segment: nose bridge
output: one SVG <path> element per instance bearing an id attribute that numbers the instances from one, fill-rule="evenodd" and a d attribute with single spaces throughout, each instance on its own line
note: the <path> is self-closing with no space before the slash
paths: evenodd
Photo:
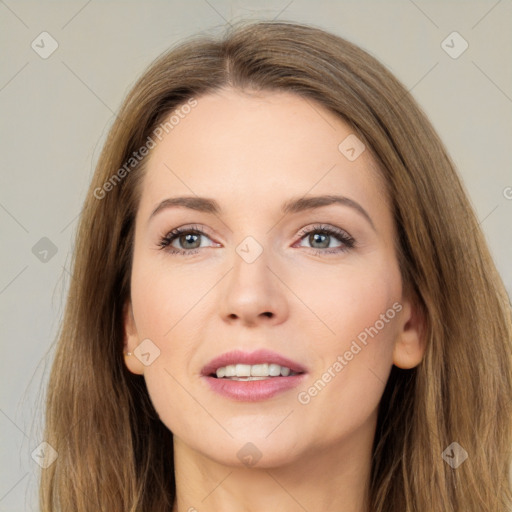
<path id="1" fill-rule="evenodd" d="M 267 260 L 268 250 L 268 244 L 263 240 L 261 235 L 258 236 L 258 239 L 251 235 L 248 235 L 237 245 L 235 250 L 240 259 L 247 264 L 250 265 L 254 263 L 258 260 Z M 263 244 L 266 244 L 265 249 Z"/>
<path id="2" fill-rule="evenodd" d="M 267 243 L 257 240 L 255 236 L 248 235 L 235 248 L 232 268 L 223 293 L 223 302 L 222 313 L 225 317 L 234 318 L 239 318 L 245 322 L 252 323 L 257 322 L 259 318 L 280 318 L 286 313 L 286 302 L 278 279 L 270 269 L 272 265 L 272 258 Z"/>
<path id="3" fill-rule="evenodd" d="M 254 236 L 248 235 L 235 248 L 235 253 L 233 259 L 233 269 L 231 279 L 233 285 L 243 288 L 245 292 L 256 292 L 258 287 L 267 290 L 270 270 L 269 269 L 270 258 L 269 248 L 265 241 L 260 242 Z"/>

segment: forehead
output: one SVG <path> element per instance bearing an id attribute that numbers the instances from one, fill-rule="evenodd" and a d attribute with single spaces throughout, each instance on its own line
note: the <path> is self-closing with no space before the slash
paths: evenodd
<path id="1" fill-rule="evenodd" d="M 345 141 L 353 142 L 354 130 L 345 122 L 317 102 L 292 93 L 271 91 L 245 92 L 228 89 L 196 98 L 197 104 L 183 113 L 151 151 L 146 164 L 146 174 L 143 185 L 143 202 L 155 203 L 166 194 L 178 195 L 183 193 L 218 197 L 220 203 L 252 206 L 255 211 L 287 191 L 288 195 L 299 195 L 327 193 L 340 193 L 356 196 L 361 200 L 374 201 L 376 192 L 383 198 L 382 178 L 369 152 L 365 150 L 354 160 L 347 158 Z"/>

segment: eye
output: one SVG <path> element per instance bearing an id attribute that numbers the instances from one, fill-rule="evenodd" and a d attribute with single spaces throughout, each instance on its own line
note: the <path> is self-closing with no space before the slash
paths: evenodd
<path id="1" fill-rule="evenodd" d="M 311 227 L 303 229 L 299 234 L 301 241 L 305 239 L 311 244 L 311 248 L 315 254 L 321 255 L 346 252 L 355 246 L 355 240 L 345 231 L 332 226 L 319 224 Z M 200 248 L 211 247 L 214 245 L 203 245 L 200 238 L 204 237 L 211 240 L 203 230 L 196 226 L 187 226 L 173 229 L 162 238 L 158 244 L 159 248 L 167 251 L 172 254 L 176 254 L 189 256 L 198 253 Z M 333 241 L 337 241 L 339 245 L 332 246 Z"/>
<path id="2" fill-rule="evenodd" d="M 355 239 L 346 232 L 338 228 L 327 225 L 315 225 L 311 227 L 303 229 L 299 234 L 301 237 L 301 241 L 305 239 L 311 244 L 311 248 L 315 250 L 315 254 L 328 254 L 345 252 L 355 247 Z M 339 245 L 332 247 L 331 242 L 338 240 Z"/>
<path id="3" fill-rule="evenodd" d="M 196 254 L 200 248 L 206 247 L 201 244 L 201 237 L 209 238 L 205 232 L 196 226 L 190 227 L 175 228 L 164 236 L 158 244 L 159 248 L 164 249 L 172 254 L 178 254 L 187 255 Z M 175 241 L 179 246 L 173 245 Z"/>

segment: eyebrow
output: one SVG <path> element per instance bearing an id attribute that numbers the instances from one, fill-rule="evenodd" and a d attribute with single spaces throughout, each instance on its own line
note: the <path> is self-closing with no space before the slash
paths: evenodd
<path id="1" fill-rule="evenodd" d="M 334 204 L 338 204 L 349 207 L 355 210 L 365 218 L 374 230 L 376 230 L 373 222 L 370 216 L 367 212 L 360 204 L 353 200 L 344 196 L 338 195 L 322 195 L 318 196 L 293 198 L 283 203 L 281 210 L 284 215 L 320 208 Z M 150 219 L 163 210 L 170 208 L 180 207 L 215 215 L 220 215 L 222 210 L 217 201 L 210 198 L 195 196 L 178 196 L 180 197 L 167 198 L 159 203 L 150 215 Z"/>

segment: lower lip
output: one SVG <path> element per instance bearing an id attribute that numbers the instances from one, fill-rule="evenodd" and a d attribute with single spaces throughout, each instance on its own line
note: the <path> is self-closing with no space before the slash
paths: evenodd
<path id="1" fill-rule="evenodd" d="M 305 374 L 283 377 L 275 377 L 263 380 L 243 381 L 216 378 L 208 376 L 204 377 L 212 390 L 223 396 L 236 401 L 253 402 L 267 400 L 280 393 L 295 388 L 305 378 Z"/>

